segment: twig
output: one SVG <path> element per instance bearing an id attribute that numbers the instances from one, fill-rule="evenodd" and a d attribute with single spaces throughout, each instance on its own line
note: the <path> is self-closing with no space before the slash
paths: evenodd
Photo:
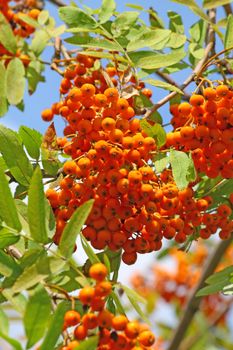
<path id="1" fill-rule="evenodd" d="M 67 4 L 60 0 L 47 0 L 57 6 L 61 7 L 66 6 L 67 6 Z"/>
<path id="2" fill-rule="evenodd" d="M 215 30 L 214 30 L 212 25 L 209 22 L 206 38 L 206 44 L 210 43 L 208 42 L 213 42 L 213 46 L 211 50 L 211 56 L 215 55 Z M 214 25 L 216 22 L 216 9 L 209 9 L 207 13 L 210 20 Z"/>
<path id="3" fill-rule="evenodd" d="M 229 239 L 221 242 L 216 248 L 210 256 L 205 266 L 201 277 L 198 284 L 193 291 L 184 310 L 183 315 L 178 326 L 169 346 L 167 350 L 179 350 L 180 345 L 189 326 L 195 314 L 199 307 L 200 303 L 202 299 L 201 297 L 195 297 L 198 291 L 205 286 L 205 280 L 214 272 L 226 250 L 232 242 L 233 236 Z"/>
<path id="4" fill-rule="evenodd" d="M 15 247 L 14 246 L 10 246 L 6 249 L 8 254 L 17 259 L 17 260 L 21 258 L 22 256 L 21 252 Z"/>
<path id="5" fill-rule="evenodd" d="M 232 9 L 231 4 L 227 4 L 223 6 L 226 16 L 230 15 L 231 13 L 232 15 Z"/>
<path id="6" fill-rule="evenodd" d="M 203 58 L 201 59 L 194 70 L 190 75 L 183 83 L 180 87 L 180 91 L 181 89 L 182 91 L 199 75 L 202 70 L 203 64 L 207 61 L 209 54 L 212 49 L 213 45 L 213 42 L 210 42 L 206 47 Z M 165 104 L 178 94 L 177 92 L 172 92 L 156 103 L 150 111 L 145 114 L 144 118 L 146 118 L 148 117 Z"/>
<path id="7" fill-rule="evenodd" d="M 156 76 L 157 75 L 165 81 L 170 84 L 175 86 L 181 90 L 181 86 L 174 80 L 169 76 L 171 75 L 169 75 L 158 70 L 158 71 L 155 72 Z M 184 92 L 183 99 L 187 101 L 190 99 L 190 95 Z"/>
<path id="8" fill-rule="evenodd" d="M 208 60 L 209 55 L 212 50 L 213 50 L 214 46 L 215 37 L 212 32 L 213 30 L 212 26 L 209 26 L 208 29 L 208 35 L 207 33 L 208 42 L 205 49 L 203 57 L 198 63 L 194 70 L 193 71 L 183 83 L 180 87 L 180 90 L 184 90 L 188 85 L 198 77 L 203 70 L 203 66 Z M 145 115 L 144 118 L 147 118 L 157 110 L 169 101 L 179 93 L 176 92 L 172 92 L 166 96 L 155 104 Z M 211 11 L 212 20 L 214 19 L 213 14 Z"/>

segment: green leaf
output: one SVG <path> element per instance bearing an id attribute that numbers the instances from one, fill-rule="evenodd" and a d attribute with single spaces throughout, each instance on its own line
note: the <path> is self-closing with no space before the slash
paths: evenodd
<path id="1" fill-rule="evenodd" d="M 157 11 L 156 11 L 151 7 L 148 12 L 149 12 L 149 18 L 151 26 L 151 27 L 158 28 L 164 28 L 164 24 L 162 20 L 158 15 Z"/>
<path id="2" fill-rule="evenodd" d="M 66 23 L 69 27 L 78 27 L 90 29 L 90 30 L 94 28 L 98 25 L 96 21 L 93 17 L 89 15 L 79 8 L 78 7 L 70 6 L 65 6 L 67 7 L 63 7 L 59 8 L 59 15 L 60 19 Z"/>
<path id="3" fill-rule="evenodd" d="M 30 127 L 25 126 L 21 126 L 19 129 L 19 134 L 25 146 L 28 153 L 31 157 L 35 159 L 39 159 L 40 155 L 40 149 L 42 141 L 42 134 L 40 134 L 37 130 L 29 128 Z"/>
<path id="4" fill-rule="evenodd" d="M 175 49 L 179 48 L 185 44 L 187 39 L 187 37 L 185 35 L 176 33 L 171 33 L 169 41 L 166 43 L 166 47 L 169 47 Z"/>
<path id="5" fill-rule="evenodd" d="M 182 17 L 177 13 L 173 11 L 168 11 L 167 13 L 170 20 L 169 25 L 169 29 L 170 29 L 174 32 L 180 34 L 184 34 L 184 26 L 182 21 Z"/>
<path id="6" fill-rule="evenodd" d="M 153 52 L 147 51 L 142 51 L 138 52 L 129 54 L 130 57 L 136 66 L 145 69 L 156 69 L 164 67 L 167 67 L 175 64 L 182 60 L 186 55 L 187 54 L 183 51 L 176 52 L 176 51 L 166 54 L 157 54 Z"/>
<path id="7" fill-rule="evenodd" d="M 44 82 L 45 80 L 41 73 L 43 69 L 43 68 L 42 64 L 38 61 L 31 61 L 28 66 L 26 72 L 27 79 L 28 83 L 28 91 L 30 95 L 34 93 L 36 89 L 39 82 Z"/>
<path id="8" fill-rule="evenodd" d="M 82 246 L 91 263 L 92 264 L 99 263 L 100 261 L 97 254 L 95 254 L 92 248 L 88 242 L 82 234 L 81 236 L 81 240 Z"/>
<path id="9" fill-rule="evenodd" d="M 135 291 L 131 289 L 124 285 L 120 284 L 120 286 L 124 291 L 133 307 L 138 314 L 141 318 L 143 320 L 150 325 L 151 324 L 148 318 L 139 305 L 139 303 L 141 303 L 146 304 L 146 300 L 142 297 Z"/>
<path id="10" fill-rule="evenodd" d="M 13 271 L 17 270 L 18 264 L 8 255 L 2 251 L 0 249 L 0 274 L 7 277 L 11 275 Z"/>
<path id="11" fill-rule="evenodd" d="M 140 11 L 143 11 L 144 9 L 142 6 L 133 4 L 132 3 L 128 3 L 126 4 L 125 5 L 125 6 L 131 8 L 136 9 Z"/>
<path id="12" fill-rule="evenodd" d="M 14 350 L 23 350 L 23 349 L 20 343 L 16 340 L 8 336 L 1 331 L 0 332 L 0 337 L 2 338 L 10 344 Z"/>
<path id="13" fill-rule="evenodd" d="M 116 4 L 114 0 L 103 0 L 102 3 L 99 14 L 99 21 L 100 23 L 104 23 L 108 21 L 110 19 L 114 12 L 116 7 Z"/>
<path id="14" fill-rule="evenodd" d="M 0 92 L 1 90 L 0 99 L 0 117 L 4 116 L 6 113 L 8 109 L 8 106 L 6 94 L 6 70 L 3 62 L 0 62 Z"/>
<path id="15" fill-rule="evenodd" d="M 24 66 L 22 62 L 19 58 L 13 58 L 9 63 L 7 67 L 6 76 L 6 90 L 8 102 L 13 105 L 17 105 L 18 104 L 22 101 L 24 94 L 25 86 L 26 82 L 25 77 L 25 70 Z"/>
<path id="16" fill-rule="evenodd" d="M 50 39 L 50 35 L 46 31 L 42 30 L 37 30 L 39 31 L 36 31 L 33 37 L 32 42 L 30 46 L 31 49 L 36 56 L 39 56 L 43 51 L 47 45 Z"/>
<path id="17" fill-rule="evenodd" d="M 70 44 L 77 45 L 84 47 L 89 47 L 87 48 L 95 47 L 106 50 L 113 51 L 117 50 L 122 52 L 123 50 L 121 46 L 118 46 L 114 41 L 114 43 L 106 39 L 97 38 L 87 37 L 81 37 L 80 35 L 76 35 L 74 36 L 66 39 L 64 40 Z"/>
<path id="18" fill-rule="evenodd" d="M 205 21 L 201 19 L 192 25 L 189 30 L 191 37 L 192 41 L 193 41 L 201 45 L 201 47 L 204 43 L 206 37 L 206 33 L 208 26 L 208 25 Z"/>
<path id="19" fill-rule="evenodd" d="M 166 153 L 160 153 L 156 154 L 154 163 L 156 171 L 156 172 L 160 173 L 161 172 L 166 168 L 169 163 L 169 155 L 168 157 Z"/>
<path id="20" fill-rule="evenodd" d="M 156 140 L 158 148 L 162 147 L 166 142 L 166 133 L 164 129 L 160 124 L 156 124 L 152 125 L 149 123 L 144 119 L 140 120 L 140 125 L 142 129 L 146 132 L 148 136 L 152 137 Z"/>
<path id="21" fill-rule="evenodd" d="M 76 239 L 82 228 L 85 223 L 86 220 L 91 211 L 94 202 L 95 201 L 91 199 L 83 204 L 74 212 L 64 230 L 61 239 L 59 246 L 60 253 L 67 259 L 71 257 L 73 253 L 75 245 Z"/>
<path id="22" fill-rule="evenodd" d="M 41 171 L 39 167 L 37 167 L 33 174 L 29 188 L 28 195 L 28 219 L 31 235 L 31 236 L 35 241 L 43 243 L 48 243 L 48 237 L 46 227 L 46 220 L 45 199 L 44 190 Z"/>
<path id="23" fill-rule="evenodd" d="M 227 21 L 227 25 L 224 41 L 224 47 L 225 49 L 232 48 L 233 46 L 233 16 L 231 13 L 228 17 Z"/>
<path id="24" fill-rule="evenodd" d="M 52 176 L 56 176 L 60 168 L 62 168 L 62 164 L 58 158 L 58 152 L 52 148 L 50 149 L 44 147 L 43 142 L 42 144 L 41 151 L 42 163 L 45 173 Z"/>
<path id="25" fill-rule="evenodd" d="M 64 316 L 66 312 L 66 311 L 70 310 L 71 307 L 70 302 L 65 301 L 60 303 L 59 303 L 49 325 L 49 327 L 43 342 L 40 347 L 40 350 L 54 350 L 56 344 L 62 331 L 63 326 L 64 322 Z"/>
<path id="26" fill-rule="evenodd" d="M 204 8 L 209 9 L 228 4 L 232 2 L 232 0 L 204 0 L 203 5 Z"/>
<path id="27" fill-rule="evenodd" d="M 114 22 L 112 22 L 111 29 L 112 34 L 116 37 L 120 36 L 122 33 L 130 29 L 138 19 L 139 13 L 134 11 L 127 11 L 125 12 L 120 14 L 116 16 L 116 18 Z"/>
<path id="28" fill-rule="evenodd" d="M 219 283 L 227 281 L 227 283 L 230 279 L 230 276 L 233 272 L 233 266 L 229 266 L 220 271 L 216 272 L 206 279 L 208 280 L 204 281 L 208 284 L 212 284 Z"/>
<path id="29" fill-rule="evenodd" d="M 214 285 L 210 285 L 203 288 L 198 291 L 196 295 L 198 297 L 206 296 L 208 295 L 217 293 L 221 291 L 223 287 L 219 284 L 212 284 Z"/>
<path id="30" fill-rule="evenodd" d="M 30 298 L 27 304 L 26 309 L 23 320 L 26 334 L 28 340 L 27 343 L 27 349 L 31 348 L 34 344 L 42 338 L 47 328 L 48 323 L 50 318 L 51 306 L 51 300 L 48 294 L 43 287 L 39 287 L 35 292 Z"/>
<path id="31" fill-rule="evenodd" d="M 46 10 L 42 10 L 39 15 L 37 20 L 39 24 L 43 26 L 44 25 L 45 25 L 49 18 L 49 12 Z"/>
<path id="32" fill-rule="evenodd" d="M 1 331 L 2 333 L 7 335 L 9 331 L 9 322 L 8 318 L 6 314 L 0 306 L 0 317 Z"/>
<path id="33" fill-rule="evenodd" d="M 228 284 L 230 285 L 226 285 L 223 289 L 224 296 L 225 295 L 233 295 L 233 284 Z"/>
<path id="34" fill-rule="evenodd" d="M 0 11 L 0 43 L 10 52 L 14 54 L 16 53 L 17 49 L 17 44 L 16 37 L 13 32 L 10 24 L 7 20 L 5 16 Z"/>
<path id="35" fill-rule="evenodd" d="M 20 314 L 24 314 L 26 305 L 26 299 L 24 295 L 22 294 L 12 295 L 14 294 L 12 290 L 10 289 L 4 289 L 2 292 L 3 296 L 11 303 L 15 310 L 19 312 Z"/>
<path id="36" fill-rule="evenodd" d="M 22 227 L 20 223 L 15 204 L 9 187 L 8 182 L 4 173 L 0 167 L 0 216 L 3 221 L 10 227 L 14 229 L 19 232 L 20 231 Z"/>
<path id="37" fill-rule="evenodd" d="M 80 343 L 74 350 L 93 350 L 97 349 L 98 341 L 99 341 L 99 337 L 97 336 L 92 336 L 88 338 L 88 339 L 81 342 Z"/>
<path id="38" fill-rule="evenodd" d="M 29 289 L 39 283 L 41 283 L 47 278 L 64 270 L 64 267 L 66 263 L 65 261 L 59 258 L 49 257 L 43 255 L 37 259 L 36 263 L 33 264 L 26 267 L 22 273 L 18 276 L 12 288 L 13 293 L 17 293 Z"/>
<path id="39" fill-rule="evenodd" d="M 187 187 L 189 183 L 187 176 L 189 171 L 190 165 L 190 160 L 189 156 L 185 153 L 180 151 L 178 151 L 171 149 L 169 158 L 172 169 L 172 173 L 176 184 L 179 189 L 181 190 Z"/>
<path id="40" fill-rule="evenodd" d="M 18 136 L 15 132 L 8 128 L 0 124 L 0 152 L 1 152 L 5 162 L 7 165 L 11 173 L 16 180 L 16 181 L 25 186 L 29 186 L 31 176 L 33 171 L 32 166 L 29 161 L 24 151 Z"/>
<path id="41" fill-rule="evenodd" d="M 158 148 L 162 147 L 166 142 L 166 133 L 163 127 L 159 124 L 155 124 L 154 126 L 153 124 L 153 135 L 155 136 L 152 136 L 156 139 L 157 145 Z"/>
<path id="42" fill-rule="evenodd" d="M 2 249 L 10 245 L 12 245 L 18 242 L 20 238 L 20 236 L 18 236 L 13 233 L 9 231 L 9 229 L 3 227 L 3 228 L 0 229 L 0 249 Z"/>
<path id="43" fill-rule="evenodd" d="M 137 50 L 146 47 L 155 47 L 153 46 L 160 44 L 162 41 L 164 44 L 162 48 L 161 46 L 161 50 L 165 45 L 168 40 L 169 40 L 171 33 L 171 31 L 166 29 L 155 29 L 148 32 L 146 32 L 142 33 L 138 38 L 138 36 L 133 40 L 131 40 L 127 46 L 127 50 L 128 52 Z"/>
<path id="44" fill-rule="evenodd" d="M 153 86 L 155 86 L 166 90 L 173 91 L 174 91 L 180 94 L 183 94 L 183 92 L 177 87 L 173 85 L 159 80 L 151 79 L 147 79 L 145 80 L 144 81 L 144 82 Z"/>
<path id="45" fill-rule="evenodd" d="M 218 26 L 212 23 L 208 16 L 197 3 L 193 0 L 172 0 L 170 1 L 175 2 L 184 5 L 188 6 L 190 9 L 192 11 L 198 16 L 211 25 L 212 25 L 213 28 L 219 36 L 221 38 L 223 37 L 222 33 L 219 31 Z"/>
<path id="46" fill-rule="evenodd" d="M 40 24 L 37 21 L 26 14 L 25 14 L 21 13 L 23 14 L 18 14 L 19 19 L 26 23 L 27 24 L 33 27 L 34 28 L 41 28 Z"/>

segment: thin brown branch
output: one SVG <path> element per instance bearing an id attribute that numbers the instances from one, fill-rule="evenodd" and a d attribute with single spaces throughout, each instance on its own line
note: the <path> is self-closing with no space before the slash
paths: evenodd
<path id="1" fill-rule="evenodd" d="M 159 76 L 159 77 L 163 79 L 163 81 L 164 81 L 174 86 L 175 86 L 181 90 L 181 86 L 174 80 L 172 79 L 170 75 L 162 72 L 158 70 L 154 73 Z M 184 92 L 183 99 L 187 101 L 190 99 L 190 95 Z"/>
<path id="2" fill-rule="evenodd" d="M 9 246 L 6 250 L 8 254 L 12 256 L 13 257 L 18 260 L 19 259 L 23 256 L 22 255 L 20 251 L 15 247 L 13 246 Z"/>
<path id="3" fill-rule="evenodd" d="M 181 92 L 182 91 L 192 82 L 198 77 L 203 70 L 203 67 L 208 60 L 209 56 L 212 51 L 214 47 L 215 42 L 214 44 L 215 37 L 212 32 L 213 30 L 212 26 L 209 26 L 208 29 L 208 35 L 207 33 L 208 42 L 205 49 L 204 54 L 202 58 L 198 63 L 194 70 L 193 71 L 183 83 L 180 87 Z M 166 96 L 155 104 L 145 115 L 144 118 L 147 118 L 157 110 L 169 101 L 179 93 L 175 92 L 171 92 Z M 211 13 L 212 17 L 213 15 L 212 11 Z M 212 18 L 211 20 L 213 20 L 213 17 Z"/>
<path id="4" fill-rule="evenodd" d="M 232 9 L 231 4 L 227 4 L 223 6 L 226 16 L 230 15 L 231 13 L 232 15 Z"/>
<path id="5" fill-rule="evenodd" d="M 47 0 L 50 2 L 55 5 L 59 7 L 67 6 L 67 4 L 60 0 Z"/>
<path id="6" fill-rule="evenodd" d="M 211 56 L 215 55 L 215 40 L 216 42 L 215 34 L 215 30 L 214 30 L 212 25 L 209 22 L 208 27 L 206 39 L 206 44 L 209 44 L 207 43 L 212 42 L 213 44 L 213 46 L 211 50 Z M 216 22 L 216 9 L 209 9 L 207 13 L 210 20 L 214 25 Z"/>
<path id="7" fill-rule="evenodd" d="M 213 42 L 210 42 L 206 47 L 203 58 L 201 59 L 194 70 L 190 75 L 183 83 L 179 89 L 183 91 L 191 82 L 195 81 L 196 75 L 197 77 L 202 70 L 203 63 L 204 65 L 207 60 L 209 55 L 209 54 L 211 51 L 213 46 Z M 178 94 L 177 92 L 171 92 L 166 96 L 155 104 L 151 110 L 147 113 L 146 114 L 144 118 L 146 118 L 150 116 L 154 112 L 165 104 Z"/>
<path id="8" fill-rule="evenodd" d="M 188 301 L 179 324 L 169 346 L 167 350 L 179 350 L 182 341 L 183 341 L 185 334 L 191 323 L 193 318 L 199 307 L 200 303 L 202 299 L 201 297 L 196 297 L 197 292 L 205 286 L 205 280 L 212 274 L 213 274 L 218 265 L 226 250 L 232 242 L 233 236 L 229 239 L 221 242 L 219 244 L 210 256 L 204 268 L 200 279 L 198 284 L 193 291 Z"/>

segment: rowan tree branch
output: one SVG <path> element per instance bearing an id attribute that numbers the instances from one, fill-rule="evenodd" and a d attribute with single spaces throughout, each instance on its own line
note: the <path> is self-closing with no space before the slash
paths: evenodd
<path id="1" fill-rule="evenodd" d="M 231 13 L 232 15 L 232 9 L 231 4 L 227 4 L 223 6 L 226 16 L 230 15 Z"/>
<path id="2" fill-rule="evenodd" d="M 194 70 L 193 71 L 183 83 L 183 84 L 179 87 L 182 92 L 191 82 L 193 82 L 197 76 L 199 76 L 200 72 L 202 72 L 203 65 L 208 61 L 209 56 L 213 49 L 215 45 L 215 38 L 214 31 L 211 25 L 210 24 L 208 28 L 207 39 L 207 44 L 202 58 L 198 63 Z M 166 96 L 159 101 L 145 114 L 144 118 L 147 118 L 157 110 L 169 101 L 179 93 L 175 92 L 171 92 Z M 214 10 L 210 10 L 211 18 L 209 18 L 213 21 L 215 17 L 215 12 L 212 11 Z"/>
<path id="3" fill-rule="evenodd" d="M 161 78 L 166 82 L 177 87 L 177 88 L 181 89 L 181 87 L 176 81 L 171 78 L 169 74 L 164 73 L 158 70 L 154 73 L 159 76 Z M 187 101 L 189 100 L 190 96 L 190 95 L 184 92 L 183 99 Z"/>
<path id="4" fill-rule="evenodd" d="M 181 343 L 183 340 L 186 332 L 190 325 L 195 314 L 199 307 L 200 303 L 202 299 L 201 297 L 195 297 L 198 291 L 205 286 L 205 280 L 214 272 L 225 252 L 231 243 L 233 239 L 233 234 L 230 239 L 220 242 L 219 244 L 210 256 L 205 266 L 202 274 L 198 284 L 193 291 L 188 301 L 179 324 L 169 346 L 167 350 L 179 350 Z"/>
<path id="5" fill-rule="evenodd" d="M 67 6 L 67 4 L 60 0 L 47 0 L 50 2 L 55 5 L 59 7 Z"/>

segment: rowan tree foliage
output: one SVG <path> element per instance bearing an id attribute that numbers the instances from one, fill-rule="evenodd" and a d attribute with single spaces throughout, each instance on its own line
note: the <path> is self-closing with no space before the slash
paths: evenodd
<path id="1" fill-rule="evenodd" d="M 46 7 L 46 1 L 30 0 L 0 1 L 0 117 L 14 112 L 13 106 L 23 112 L 25 91 L 31 95 L 36 92 L 38 84 L 46 84 L 46 65 L 60 78 L 60 85 L 51 87 L 57 90 L 57 100 L 51 105 L 41 105 L 41 117 L 47 128 L 45 134 L 22 124 L 17 132 L 0 124 L 0 337 L 14 349 L 61 350 L 119 350 L 232 349 L 233 344 L 227 319 L 231 311 L 233 288 L 232 244 L 233 218 L 233 95 L 232 81 L 233 19 L 231 1 L 226 0 L 182 1 L 170 1 L 171 7 L 167 9 L 168 26 L 155 9 L 146 5 L 127 4 L 127 10 L 119 12 L 115 0 L 103 0 L 99 8 L 93 9 L 83 4 L 50 0 L 55 6 L 62 24 L 58 26 Z M 9 330 L 12 319 L 8 307 L 17 312 L 24 328 L 25 338 L 23 345 Z M 145 275 L 135 274 L 133 266 L 141 254 L 146 261 L 148 254 L 155 255 L 155 266 Z M 196 21 L 185 28 L 181 14 L 172 10 L 174 2 L 195 13 Z M 123 284 L 118 277 L 121 264 L 132 271 L 132 288 Z M 171 310 L 176 317 L 174 324 L 154 321 L 154 315 L 169 316 Z M 87 261 L 82 265 L 73 257 L 84 251 Z M 163 90 L 163 99 L 156 99 L 158 88 Z M 163 311 L 164 302 L 169 304 L 170 312 Z M 170 268 L 158 264 L 163 258 Z M 44 52 L 48 56 L 52 49 L 49 60 L 44 61 Z"/>

